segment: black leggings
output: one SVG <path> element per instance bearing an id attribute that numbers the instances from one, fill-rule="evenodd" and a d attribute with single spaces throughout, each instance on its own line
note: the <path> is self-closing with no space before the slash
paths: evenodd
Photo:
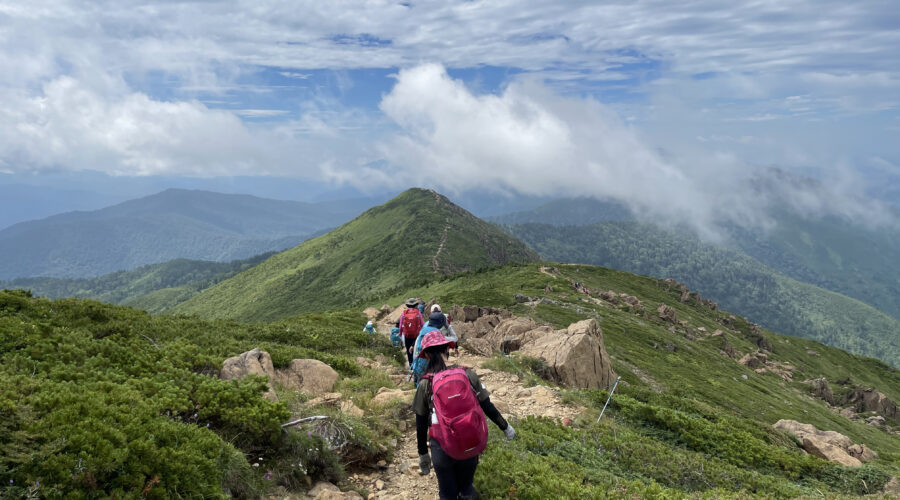
<path id="1" fill-rule="evenodd" d="M 478 456 L 465 460 L 456 460 L 447 455 L 436 440 L 430 439 L 432 462 L 438 482 L 440 500 L 474 499 L 478 498 L 473 485 L 474 476 L 478 463 Z"/>
<path id="2" fill-rule="evenodd" d="M 412 367 L 413 359 L 413 354 L 411 350 L 415 345 L 417 337 L 407 338 L 409 337 L 404 337 L 404 344 L 410 368 Z"/>

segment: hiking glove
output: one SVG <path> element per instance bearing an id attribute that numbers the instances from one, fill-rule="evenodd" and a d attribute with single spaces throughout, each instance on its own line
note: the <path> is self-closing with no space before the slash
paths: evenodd
<path id="1" fill-rule="evenodd" d="M 511 440 L 516 437 L 516 432 L 512 425 L 510 423 L 504 431 L 504 433 L 507 439 L 507 441 Z"/>
<path id="2" fill-rule="evenodd" d="M 419 456 L 419 473 L 422 475 L 427 475 L 430 473 L 431 465 L 431 461 L 430 457 L 427 453 Z"/>

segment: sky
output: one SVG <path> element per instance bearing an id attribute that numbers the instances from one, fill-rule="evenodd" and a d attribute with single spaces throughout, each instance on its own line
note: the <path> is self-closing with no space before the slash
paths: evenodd
<path id="1" fill-rule="evenodd" d="M 229 179 L 286 179 L 322 189 L 386 192 L 414 186 L 432 187 L 450 196 L 475 188 L 501 196 L 591 196 L 620 200 L 647 217 L 688 221 L 703 230 L 725 220 L 762 220 L 763 205 L 746 180 L 773 167 L 822 180 L 832 203 L 788 195 L 807 208 L 846 215 L 871 214 L 873 197 L 892 204 L 900 189 L 900 9 L 891 1 L 711 1 L 532 2 L 512 1 L 185 2 L 0 0 L 0 183 L 67 184 L 106 175 L 109 185 L 142 179 L 149 186 L 184 183 L 217 186 Z"/>

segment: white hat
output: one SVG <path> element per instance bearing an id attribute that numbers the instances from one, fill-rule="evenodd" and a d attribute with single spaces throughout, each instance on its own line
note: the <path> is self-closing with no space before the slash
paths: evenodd
<path id="1" fill-rule="evenodd" d="M 431 309 L 431 312 L 442 312 L 440 305 L 436 304 L 434 304 Z"/>
<path id="2" fill-rule="evenodd" d="M 371 325 L 373 324 L 371 320 L 367 322 L 367 325 Z"/>

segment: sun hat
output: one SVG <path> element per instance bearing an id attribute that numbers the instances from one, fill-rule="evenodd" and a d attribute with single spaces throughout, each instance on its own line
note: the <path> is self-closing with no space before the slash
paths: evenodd
<path id="1" fill-rule="evenodd" d="M 451 343 L 451 341 L 445 338 L 440 331 L 435 330 L 427 333 L 422 340 L 421 351 L 418 356 L 420 358 L 425 358 L 424 354 L 426 350 L 432 347 L 445 345 Z"/>
<path id="2" fill-rule="evenodd" d="M 431 308 L 431 312 L 442 312 L 441 306 L 438 304 L 434 304 Z"/>
<path id="3" fill-rule="evenodd" d="M 405 304 L 408 308 L 416 307 L 418 303 L 418 300 L 414 298 L 408 298 Z"/>

